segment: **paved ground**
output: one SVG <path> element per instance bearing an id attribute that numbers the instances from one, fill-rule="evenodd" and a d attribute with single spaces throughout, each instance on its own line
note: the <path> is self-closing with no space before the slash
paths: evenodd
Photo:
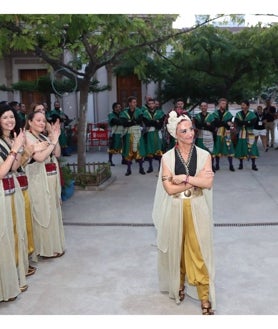
<path id="1" fill-rule="evenodd" d="M 29 289 L 18 297 L 14 303 L 0 303 L 0 314 L 5 315 L 200 315 L 199 302 L 188 298 L 178 306 L 164 294 L 159 292 L 156 265 L 156 232 L 152 225 L 151 212 L 158 171 L 143 176 L 139 174 L 137 164 L 132 167 L 132 175 L 128 177 L 124 175 L 126 167 L 120 164 L 120 156 L 115 156 L 116 167 L 112 167 L 113 183 L 104 185 L 99 191 L 76 191 L 73 197 L 63 203 L 63 210 L 67 249 L 63 258 L 40 261 L 35 275 L 28 278 Z M 278 150 L 270 149 L 268 153 L 262 152 L 260 144 L 261 155 L 257 162 L 259 172 L 251 171 L 251 163 L 245 163 L 242 171 L 229 172 L 227 159 L 220 160 L 220 170 L 215 174 L 214 195 L 214 219 L 215 223 L 214 238 L 215 243 L 217 315 L 278 315 L 277 295 L 278 259 L 277 244 L 278 228 Z M 87 161 L 107 161 L 106 151 L 97 149 L 87 152 Z M 76 155 L 64 158 L 69 162 L 75 162 Z M 235 160 L 235 169 L 239 165 Z"/>

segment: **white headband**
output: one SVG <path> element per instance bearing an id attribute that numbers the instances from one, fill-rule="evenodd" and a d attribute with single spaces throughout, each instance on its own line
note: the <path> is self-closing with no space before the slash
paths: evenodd
<path id="1" fill-rule="evenodd" d="M 191 121 L 191 120 L 187 115 L 183 114 L 178 117 L 176 111 L 172 110 L 169 114 L 167 126 L 167 129 L 171 136 L 175 138 L 176 138 L 176 130 L 177 126 L 180 122 L 184 120 Z"/>

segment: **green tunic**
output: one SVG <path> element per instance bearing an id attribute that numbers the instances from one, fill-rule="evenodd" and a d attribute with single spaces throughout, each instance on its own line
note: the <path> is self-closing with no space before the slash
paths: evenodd
<path id="1" fill-rule="evenodd" d="M 242 111 L 236 112 L 235 121 L 236 125 L 238 129 L 238 139 L 235 151 L 235 157 L 239 159 L 253 158 L 257 158 L 259 155 L 257 144 L 255 142 L 255 137 L 253 131 L 254 126 L 256 122 L 256 116 L 254 112 L 248 110 L 246 114 Z"/>
<path id="2" fill-rule="evenodd" d="M 142 119 L 143 113 L 141 109 L 137 107 L 132 113 L 129 108 L 125 108 L 120 114 L 121 121 L 123 125 L 126 129 L 126 132 L 123 137 L 123 150 L 122 155 L 129 161 L 133 159 L 136 160 L 140 160 L 146 155 L 144 141 L 142 134 Z"/>
<path id="3" fill-rule="evenodd" d="M 163 111 L 157 109 L 152 112 L 148 110 L 145 110 L 143 114 L 143 120 L 145 124 L 146 127 L 144 135 L 145 144 L 146 152 L 146 156 L 149 157 L 158 156 L 162 156 L 162 137 L 160 132 L 163 125 L 165 115 Z"/>
<path id="4" fill-rule="evenodd" d="M 112 154 L 118 154 L 122 152 L 122 139 L 124 132 L 124 128 L 122 125 L 120 121 L 120 116 L 119 118 L 120 112 L 118 115 L 116 112 L 112 112 L 108 114 L 108 123 L 111 128 L 111 135 L 109 139 L 109 148 L 108 152 Z"/>
<path id="5" fill-rule="evenodd" d="M 195 121 L 195 125 L 198 131 L 196 137 L 195 144 L 201 148 L 206 150 L 211 153 L 213 150 L 214 143 L 213 136 L 214 124 L 213 126 L 214 119 L 214 115 L 211 113 L 206 113 L 205 117 L 201 112 L 195 116 L 194 121 Z"/>
<path id="6" fill-rule="evenodd" d="M 227 156 L 231 157 L 234 156 L 234 147 L 232 142 L 231 135 L 230 126 L 229 128 L 228 122 L 232 122 L 232 118 L 233 118 L 232 114 L 228 111 L 221 112 L 220 110 L 217 110 L 213 112 L 213 113 L 215 125 L 217 129 L 216 134 L 214 146 L 212 154 L 215 156 L 219 157 L 223 156 Z"/>

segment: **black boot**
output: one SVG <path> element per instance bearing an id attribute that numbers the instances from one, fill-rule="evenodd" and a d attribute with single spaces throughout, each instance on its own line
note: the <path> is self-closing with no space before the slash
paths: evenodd
<path id="1" fill-rule="evenodd" d="M 219 161 L 220 161 L 219 157 L 217 157 L 215 158 L 216 162 L 215 169 L 216 171 L 220 169 L 219 165 Z"/>
<path id="2" fill-rule="evenodd" d="M 243 169 L 243 161 L 244 160 L 240 159 L 239 167 L 238 168 L 239 170 Z"/>
<path id="3" fill-rule="evenodd" d="M 145 175 L 145 172 L 143 166 L 143 161 L 141 158 L 139 161 L 138 159 L 139 165 L 139 173 L 143 175 Z"/>
<path id="4" fill-rule="evenodd" d="M 158 161 L 158 173 L 160 170 L 161 160 L 161 156 L 157 159 Z"/>
<path id="5" fill-rule="evenodd" d="M 252 158 L 252 170 L 257 171 L 258 171 L 258 167 L 257 169 L 255 162 L 255 159 Z"/>
<path id="6" fill-rule="evenodd" d="M 147 169 L 147 173 L 149 173 L 153 172 L 152 160 L 154 160 L 152 158 L 148 158 L 149 166 L 148 171 Z"/>
<path id="7" fill-rule="evenodd" d="M 127 176 L 131 175 L 132 171 L 131 173 L 131 163 L 133 162 L 129 161 L 126 161 L 127 165 L 127 170 L 125 174 L 125 176 Z"/>
<path id="8" fill-rule="evenodd" d="M 216 170 L 214 164 L 214 158 L 212 156 L 212 169 L 215 174 Z"/>
<path id="9" fill-rule="evenodd" d="M 232 161 L 234 159 L 232 157 L 228 157 L 229 165 L 229 170 L 233 172 L 235 171 Z"/>
<path id="10" fill-rule="evenodd" d="M 112 158 L 113 154 L 111 153 L 109 153 L 109 161 L 108 161 L 110 164 L 110 166 L 114 166 L 116 165 L 112 162 Z"/>

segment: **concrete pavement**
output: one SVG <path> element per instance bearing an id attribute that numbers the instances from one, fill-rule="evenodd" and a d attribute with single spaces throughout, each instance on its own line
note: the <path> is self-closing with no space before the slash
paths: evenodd
<path id="1" fill-rule="evenodd" d="M 113 181 L 97 191 L 88 191 L 76 190 L 74 196 L 63 203 L 63 212 L 67 250 L 63 257 L 39 262 L 36 274 L 28 278 L 29 288 L 12 303 L 0 303 L 0 315 L 201 315 L 199 302 L 188 298 L 179 306 L 166 295 L 159 292 L 156 265 L 156 233 L 152 223 L 151 215 L 153 199 L 157 178 L 157 162 L 153 173 L 144 175 L 138 174 L 138 164 L 132 164 L 132 176 L 125 177 L 126 166 L 120 164 L 120 156 L 114 156 L 113 161 L 117 164 L 112 169 Z M 215 241 L 217 315 L 278 315 L 277 294 L 278 260 L 277 243 L 278 229 L 278 150 L 270 149 L 268 153 L 263 152 L 260 144 L 261 157 L 257 160 L 258 172 L 251 170 L 251 163 L 245 161 L 243 170 L 237 170 L 238 160 L 234 161 L 236 172 L 228 171 L 228 162 L 225 158 L 220 160 L 220 170 L 215 174 L 214 193 L 214 243 Z M 108 157 L 106 151 L 97 149 L 87 152 L 87 161 L 107 161 Z M 64 158 L 69 162 L 76 162 L 76 155 Z"/>

